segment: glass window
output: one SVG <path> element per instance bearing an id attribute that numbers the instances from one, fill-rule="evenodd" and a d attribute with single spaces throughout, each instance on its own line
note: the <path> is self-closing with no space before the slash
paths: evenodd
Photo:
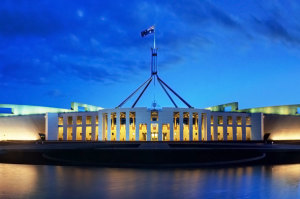
<path id="1" fill-rule="evenodd" d="M 68 119 L 68 125 L 72 125 L 73 124 L 73 120 L 72 116 L 69 116 Z"/>
<path id="2" fill-rule="evenodd" d="M 130 120 L 129 121 L 130 125 L 137 123 L 135 121 L 135 112 L 130 112 Z"/>
<path id="3" fill-rule="evenodd" d="M 59 127 L 58 130 L 58 140 L 63 140 L 63 127 Z"/>
<path id="4" fill-rule="evenodd" d="M 82 125 L 82 116 L 77 116 L 77 125 Z"/>
<path id="5" fill-rule="evenodd" d="M 92 128 L 93 127 L 89 126 L 87 127 L 86 128 L 86 140 L 91 140 L 92 138 Z"/>
<path id="6" fill-rule="evenodd" d="M 86 119 L 86 124 L 91 124 L 92 117 L 91 116 L 87 116 Z"/>
<path id="7" fill-rule="evenodd" d="M 251 127 L 246 127 L 246 140 L 251 140 Z"/>
<path id="8" fill-rule="evenodd" d="M 67 127 L 67 140 L 72 140 L 72 132 L 73 128 L 71 127 Z"/>
<path id="9" fill-rule="evenodd" d="M 58 125 L 63 125 L 63 117 L 59 117 L 58 120 Z"/>
<path id="10" fill-rule="evenodd" d="M 120 125 L 126 125 L 126 113 L 125 112 L 121 112 L 120 115 Z"/>
<path id="11" fill-rule="evenodd" d="M 223 117 L 222 116 L 218 116 L 218 124 L 221 125 L 223 124 Z"/>
<path id="12" fill-rule="evenodd" d="M 151 111 L 151 121 L 158 121 L 158 112 L 156 111 Z"/>
<path id="13" fill-rule="evenodd" d="M 237 116 L 237 117 L 236 121 L 237 125 L 242 125 L 242 117 L 241 116 Z"/>
<path id="14" fill-rule="evenodd" d="M 97 114 L 96 119 L 96 124 L 98 124 L 99 123 L 98 116 Z"/>
<path id="15" fill-rule="evenodd" d="M 212 115 L 211 118 L 211 124 L 215 123 L 214 122 L 213 119 L 214 119 Z"/>
<path id="16" fill-rule="evenodd" d="M 232 125 L 232 116 L 228 116 L 227 119 L 227 125 Z"/>
<path id="17" fill-rule="evenodd" d="M 246 125 L 251 125 L 251 118 L 250 117 L 246 117 Z"/>

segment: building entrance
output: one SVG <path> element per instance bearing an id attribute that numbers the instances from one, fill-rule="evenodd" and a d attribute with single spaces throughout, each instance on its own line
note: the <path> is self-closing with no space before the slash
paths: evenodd
<path id="1" fill-rule="evenodd" d="M 151 126 L 151 141 L 158 141 L 158 131 L 159 127 L 158 129 L 158 123 L 152 123 Z"/>
<path id="2" fill-rule="evenodd" d="M 169 141 L 170 139 L 170 125 L 168 124 L 163 124 L 162 127 L 162 137 L 163 135 L 162 140 L 165 141 Z"/>
<path id="3" fill-rule="evenodd" d="M 147 124 L 140 124 L 139 127 L 139 140 L 142 141 L 147 141 Z"/>

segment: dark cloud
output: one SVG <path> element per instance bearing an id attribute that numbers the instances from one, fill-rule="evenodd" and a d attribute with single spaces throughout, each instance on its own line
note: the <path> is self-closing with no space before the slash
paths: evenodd
<path id="1" fill-rule="evenodd" d="M 0 64 L 0 81 L 9 83 L 12 82 L 14 83 L 29 84 L 39 85 L 47 83 L 47 79 L 51 74 L 51 70 L 48 70 L 48 68 L 44 66 L 44 67 L 33 65 L 32 63 L 10 62 L 6 61 L 5 63 Z"/>
<path id="2" fill-rule="evenodd" d="M 48 17 L 40 16 L 43 13 L 22 13 L 5 11 L 1 10 L 0 13 L 0 34 L 7 36 L 24 36 L 28 35 L 35 36 L 45 36 L 51 34 L 55 34 L 59 32 L 64 29 L 64 25 L 55 17 L 50 14 L 44 13 Z"/>
<path id="3" fill-rule="evenodd" d="M 300 40 L 299 36 L 293 35 L 288 31 L 288 28 L 284 27 L 284 25 L 274 18 L 272 18 L 264 20 L 253 17 L 254 23 L 256 24 L 257 30 L 260 33 L 264 35 L 269 38 L 276 40 L 282 41 L 291 44 L 299 44 Z"/>
<path id="4" fill-rule="evenodd" d="M 227 27 L 231 28 L 235 28 L 240 29 L 241 27 L 241 25 L 231 17 L 227 14 L 221 10 L 211 5 L 209 9 L 210 13 L 212 17 L 215 21 L 216 22 L 221 24 Z"/>
<path id="5" fill-rule="evenodd" d="M 172 2 L 166 1 L 142 1 L 134 0 L 129 2 L 119 1 L 58 1 L 22 0 L 17 2 L 4 0 L 0 6 L 0 80 L 15 83 L 42 84 L 51 83 L 50 78 L 61 78 L 66 75 L 88 81 L 94 81 L 106 83 L 125 80 L 129 74 L 139 74 L 148 70 L 150 62 L 150 53 L 144 52 L 150 49 L 144 46 L 152 46 L 152 37 L 140 38 L 139 31 L 153 24 L 157 25 L 157 39 L 160 54 L 163 50 L 163 56 L 159 56 L 159 67 L 167 67 L 186 61 L 181 52 L 194 52 L 203 47 L 214 44 L 214 40 L 210 36 L 209 31 L 220 30 L 227 30 L 248 36 L 253 32 L 266 35 L 271 38 L 282 40 L 289 43 L 300 43 L 297 35 L 291 33 L 286 26 L 273 18 L 264 21 L 259 17 L 252 17 L 257 28 L 249 32 L 249 21 L 239 20 L 221 7 L 210 1 L 202 1 L 194 0 L 186 1 L 180 0 Z"/>

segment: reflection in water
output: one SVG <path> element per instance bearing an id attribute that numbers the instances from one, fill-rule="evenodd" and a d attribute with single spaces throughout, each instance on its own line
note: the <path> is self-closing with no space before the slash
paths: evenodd
<path id="1" fill-rule="evenodd" d="M 35 165 L 26 165 L 0 164 L 0 198 L 108 198 L 299 198 L 300 194 L 300 164 L 289 165 L 244 167 L 217 169 L 115 169 L 88 167 L 39 166 Z"/>
<path id="2" fill-rule="evenodd" d="M 21 197 L 23 196 L 32 194 L 32 192 L 36 187 L 36 186 L 39 170 L 41 171 L 41 167 L 37 168 L 37 167 L 28 166 L 24 165 L 21 166 L 17 165 L 4 164 L 0 164 L 0 198 L 7 198 L 3 196 L 10 195 L 10 193 L 14 193 L 13 195 L 16 197 Z"/>

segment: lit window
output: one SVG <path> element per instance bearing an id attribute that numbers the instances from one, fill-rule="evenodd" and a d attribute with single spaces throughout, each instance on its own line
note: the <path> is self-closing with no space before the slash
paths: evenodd
<path id="1" fill-rule="evenodd" d="M 68 119 L 68 125 L 72 125 L 73 124 L 73 120 L 72 116 L 69 116 Z"/>
<path id="2" fill-rule="evenodd" d="M 251 125 L 251 118 L 250 117 L 246 117 L 246 125 Z"/>
<path id="3" fill-rule="evenodd" d="M 58 125 L 63 125 L 63 117 L 59 117 L 58 120 Z"/>
<path id="4" fill-rule="evenodd" d="M 158 112 L 156 111 L 151 111 L 151 121 L 158 121 Z"/>
<path id="5" fill-rule="evenodd" d="M 242 117 L 241 116 L 237 116 L 237 117 L 236 121 L 237 125 L 242 125 Z"/>
<path id="6" fill-rule="evenodd" d="M 96 119 L 96 123 L 97 125 L 99 121 L 98 116 L 97 114 Z"/>
<path id="7" fill-rule="evenodd" d="M 63 127 L 59 127 L 58 130 L 58 140 L 63 140 Z"/>
<path id="8" fill-rule="evenodd" d="M 214 119 L 212 115 L 211 118 L 211 124 L 215 123 L 214 122 L 213 119 Z"/>
<path id="9" fill-rule="evenodd" d="M 222 116 L 218 116 L 218 124 L 221 125 L 223 124 L 223 117 Z"/>
<path id="10" fill-rule="evenodd" d="M 76 121 L 77 125 L 82 125 L 82 116 L 77 116 L 77 123 Z"/>
<path id="11" fill-rule="evenodd" d="M 232 125 L 232 116 L 228 116 L 227 119 L 227 125 Z"/>
<path id="12" fill-rule="evenodd" d="M 121 112 L 120 115 L 120 125 L 126 125 L 126 113 L 125 112 Z"/>
<path id="13" fill-rule="evenodd" d="M 92 117 L 91 116 L 87 116 L 86 119 L 86 124 L 91 124 Z"/>

